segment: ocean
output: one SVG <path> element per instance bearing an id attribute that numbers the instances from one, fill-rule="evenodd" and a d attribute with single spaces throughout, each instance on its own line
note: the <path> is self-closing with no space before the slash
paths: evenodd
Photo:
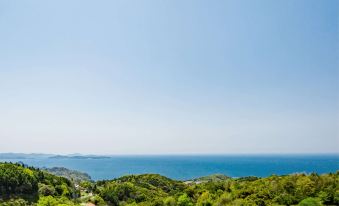
<path id="1" fill-rule="evenodd" d="M 124 175 L 133 174 L 155 173 L 163 175 L 173 179 L 182 180 L 187 180 L 212 174 L 223 174 L 232 177 L 254 176 L 263 177 L 269 176 L 273 174 L 280 175 L 295 173 L 308 173 L 315 172 L 320 174 L 324 173 L 335 172 L 339 169 L 339 155 L 191 155 L 187 156 L 177 155 L 156 155 L 148 156 L 141 155 L 137 156 L 111 156 L 108 158 L 97 158 L 93 159 L 79 158 L 36 158 L 14 159 L 0 159 L 1 162 L 5 161 L 18 162 L 20 161 L 28 165 L 38 167 L 64 167 L 75 170 L 86 172 L 91 176 L 93 180 L 99 180 L 116 178 Z"/>

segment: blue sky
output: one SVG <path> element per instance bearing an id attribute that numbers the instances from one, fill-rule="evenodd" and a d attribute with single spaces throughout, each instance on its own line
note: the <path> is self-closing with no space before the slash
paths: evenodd
<path id="1" fill-rule="evenodd" d="M 230 153 L 330 153 L 339 151 L 339 30 L 338 1 L 289 0 L 193 1 L 129 1 L 21 1 L 5 0 L 0 3 L 0 152 L 84 153 L 105 154 L 159 154 Z"/>

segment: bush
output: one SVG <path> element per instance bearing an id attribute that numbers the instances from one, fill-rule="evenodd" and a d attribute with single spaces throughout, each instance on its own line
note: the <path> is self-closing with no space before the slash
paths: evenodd
<path id="1" fill-rule="evenodd" d="M 39 185 L 39 194 L 43 196 L 53 196 L 55 193 L 56 192 L 54 187 L 50 185 L 40 184 Z"/>
<path id="2" fill-rule="evenodd" d="M 301 201 L 298 205 L 301 206 L 321 206 L 323 205 L 320 199 L 311 197 L 310 197 L 308 198 L 307 198 Z"/>
<path id="3" fill-rule="evenodd" d="M 183 195 L 179 196 L 177 203 L 178 203 L 178 206 L 193 206 L 193 204 L 191 200 L 185 192 Z"/>

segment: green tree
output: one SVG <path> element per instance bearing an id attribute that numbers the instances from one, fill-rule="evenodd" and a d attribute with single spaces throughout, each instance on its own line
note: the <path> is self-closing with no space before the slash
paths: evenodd
<path id="1" fill-rule="evenodd" d="M 199 197 L 197 201 L 197 204 L 195 205 L 200 206 L 212 206 L 213 202 L 210 196 L 210 193 L 207 191 L 206 191 L 202 193 Z"/>
<path id="2" fill-rule="evenodd" d="M 91 202 L 98 206 L 103 206 L 107 205 L 103 199 L 98 195 L 96 195 L 90 198 L 90 202 Z"/>
<path id="3" fill-rule="evenodd" d="M 43 196 L 53 196 L 55 193 L 56 192 L 54 187 L 52 185 L 40 184 L 39 185 L 39 194 Z"/>
<path id="4" fill-rule="evenodd" d="M 301 201 L 298 205 L 301 206 L 321 206 L 323 205 L 320 199 L 311 197 L 309 197 Z"/>
<path id="5" fill-rule="evenodd" d="M 177 202 L 178 206 L 193 206 L 193 204 L 191 200 L 185 192 L 183 195 L 182 193 L 182 195 L 178 197 L 178 201 Z"/>
<path id="6" fill-rule="evenodd" d="M 43 197 L 40 197 L 38 202 L 37 205 L 38 206 L 55 206 L 59 204 L 58 200 L 55 198 L 51 196 L 47 196 Z"/>
<path id="7" fill-rule="evenodd" d="M 176 201 L 174 197 L 170 196 L 164 199 L 164 205 L 167 206 L 175 206 L 176 205 Z"/>

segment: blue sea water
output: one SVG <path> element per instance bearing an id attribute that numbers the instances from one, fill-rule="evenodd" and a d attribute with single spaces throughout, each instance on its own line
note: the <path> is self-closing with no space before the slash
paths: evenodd
<path id="1" fill-rule="evenodd" d="M 274 174 L 280 175 L 303 172 L 309 173 L 313 172 L 320 173 L 336 172 L 339 168 L 339 155 L 198 155 L 196 156 L 113 156 L 109 158 L 97 159 L 83 159 L 63 158 L 59 159 L 47 158 L 11 159 L 10 160 L 0 159 L 0 161 L 7 161 L 16 162 L 21 161 L 29 165 L 39 167 L 64 167 L 85 172 L 89 174 L 94 180 L 110 179 L 129 174 L 155 173 L 179 180 L 186 180 L 217 173 L 233 177 L 254 176 L 264 177 Z"/>

